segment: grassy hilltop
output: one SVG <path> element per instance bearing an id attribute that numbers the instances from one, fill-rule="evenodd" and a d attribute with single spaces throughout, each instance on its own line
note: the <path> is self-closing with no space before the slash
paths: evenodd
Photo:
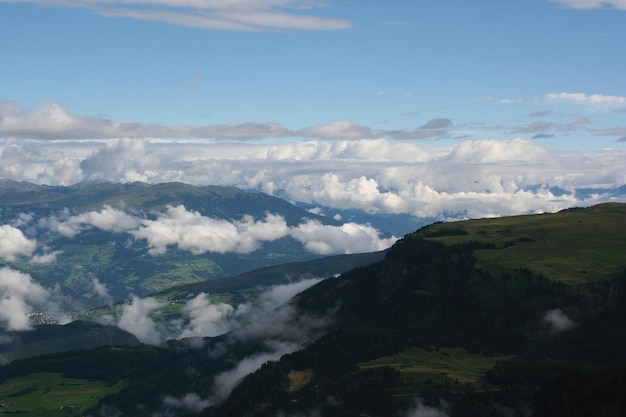
<path id="1" fill-rule="evenodd" d="M 436 223 L 418 230 L 414 235 L 428 239 L 444 243 L 449 245 L 474 241 L 493 245 L 492 248 L 477 250 L 475 254 L 479 266 L 492 270 L 502 271 L 518 268 L 526 268 L 552 280 L 575 284 L 611 277 L 620 271 L 626 264 L 626 205 L 619 203 L 607 203 L 588 208 L 571 209 L 552 214 L 516 216 L 445 223 Z"/>

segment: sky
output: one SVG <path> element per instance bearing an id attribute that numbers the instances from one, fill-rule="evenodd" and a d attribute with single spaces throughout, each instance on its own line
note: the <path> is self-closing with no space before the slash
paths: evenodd
<path id="1" fill-rule="evenodd" d="M 480 217 L 551 211 L 625 198 L 609 191 L 626 184 L 626 53 L 626 0 L 395 0 L 391 1 L 307 0 L 0 0 L 0 179 L 66 186 L 83 181 L 181 181 L 199 185 L 230 185 L 322 206 L 439 218 Z M 599 191 L 581 196 L 580 189 Z"/>

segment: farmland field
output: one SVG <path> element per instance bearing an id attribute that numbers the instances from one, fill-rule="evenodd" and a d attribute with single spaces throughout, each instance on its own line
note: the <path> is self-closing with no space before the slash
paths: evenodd
<path id="1" fill-rule="evenodd" d="M 98 404 L 98 400 L 108 395 L 118 392 L 127 385 L 119 380 L 115 385 L 110 386 L 101 381 L 94 381 L 66 378 L 61 374 L 55 373 L 36 373 L 25 376 L 9 379 L 0 384 L 0 414 L 18 414 L 32 416 L 40 416 L 51 417 L 72 415 L 79 416 L 85 411 L 94 407 Z"/>

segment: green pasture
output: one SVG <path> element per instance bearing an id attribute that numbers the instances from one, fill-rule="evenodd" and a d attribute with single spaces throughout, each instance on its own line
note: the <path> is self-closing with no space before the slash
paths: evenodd
<path id="1" fill-rule="evenodd" d="M 609 203 L 586 209 L 569 210 L 551 214 L 531 215 L 471 220 L 447 223 L 435 223 L 415 233 L 419 236 L 447 244 L 462 243 L 476 241 L 495 245 L 494 249 L 482 249 L 476 251 L 478 266 L 497 273 L 518 268 L 525 268 L 542 275 L 551 280 L 574 284 L 600 279 L 609 278 L 626 269 L 626 204 Z"/>
<path id="2" fill-rule="evenodd" d="M 43 416 L 47 417 L 66 416 L 81 416 L 87 410 L 97 406 L 99 399 L 118 392 L 127 385 L 123 382 L 119 382 L 111 387 L 100 381 L 94 381 L 66 378 L 61 374 L 55 373 L 36 373 L 25 376 L 9 379 L 0 384 L 0 414 L 17 414 L 25 416 Z"/>
<path id="3" fill-rule="evenodd" d="M 460 390 L 470 387 L 478 388 L 482 387 L 484 373 L 493 367 L 498 360 L 508 359 L 508 357 L 500 356 L 485 357 L 480 354 L 470 354 L 465 349 L 458 347 L 427 350 L 422 348 L 412 347 L 400 353 L 358 364 L 360 369 L 370 369 L 383 366 L 392 367 L 400 372 L 403 386 L 399 393 L 413 392 L 434 385 L 447 385 L 453 388 L 457 385 Z"/>

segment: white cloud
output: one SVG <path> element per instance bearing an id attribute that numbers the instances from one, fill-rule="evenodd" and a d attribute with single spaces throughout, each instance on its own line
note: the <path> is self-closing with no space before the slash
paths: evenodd
<path id="1" fill-rule="evenodd" d="M 353 223 L 346 223 L 339 227 L 324 225 L 314 220 L 310 220 L 292 229 L 291 236 L 301 242 L 308 251 L 321 255 L 358 253 L 380 251 L 388 248 L 398 239 L 397 237 L 385 238 L 380 237 L 378 230 L 368 225 L 364 225 Z"/>
<path id="2" fill-rule="evenodd" d="M 40 255 L 36 255 L 32 257 L 32 259 L 28 262 L 35 264 L 47 265 L 54 264 L 56 261 L 58 255 L 62 253 L 62 251 L 54 251 L 46 253 Z"/>
<path id="3" fill-rule="evenodd" d="M 270 310 L 266 310 L 264 314 L 255 314 L 254 319 L 244 326 L 234 329 L 231 334 L 234 338 L 242 340 L 255 340 L 263 345 L 264 351 L 256 353 L 245 358 L 230 370 L 224 372 L 214 377 L 212 403 L 218 403 L 227 397 L 235 386 L 248 374 L 260 368 L 264 362 L 277 359 L 300 348 L 303 344 L 319 336 L 332 320 L 332 311 L 329 317 L 312 317 L 301 313 L 293 305 L 286 305 L 281 308 Z M 269 303 L 266 307 L 270 307 L 274 303 Z M 280 289 L 281 292 L 287 289 Z"/>
<path id="4" fill-rule="evenodd" d="M 38 221 L 38 226 L 70 238 L 91 227 L 115 233 L 128 233 L 136 239 L 145 240 L 148 246 L 148 253 L 155 256 L 164 254 L 172 247 L 198 254 L 209 252 L 216 253 L 233 253 L 248 254 L 259 249 L 264 242 L 268 242 L 290 236 L 301 242 L 305 249 L 313 253 L 326 255 L 375 251 L 389 248 L 396 238 L 381 239 L 378 230 L 368 225 L 349 223 L 339 226 L 325 226 L 318 222 L 306 222 L 294 227 L 289 227 L 283 217 L 275 214 L 267 213 L 263 219 L 257 220 L 247 214 L 238 220 L 230 220 L 206 217 L 197 212 L 187 210 L 183 205 L 167 207 L 164 212 L 158 214 L 152 219 L 138 217 L 104 204 L 102 210 L 70 215 L 67 209 Z M 4 253 L 14 259 L 17 250 L 29 242 L 26 238 L 18 239 L 4 239 L 1 243 L 5 248 Z M 59 251 L 35 257 L 31 262 L 38 263 L 53 263 Z M 3 226 L 17 236 L 22 236 L 20 230 L 10 226 Z M 20 250 L 30 252 L 34 251 L 34 241 L 29 247 Z"/>
<path id="5" fill-rule="evenodd" d="M 95 293 L 99 297 L 108 305 L 113 305 L 113 300 L 107 289 L 106 284 L 100 282 L 99 278 L 93 278 L 91 281 Z"/>
<path id="6" fill-rule="evenodd" d="M 268 214 L 264 221 L 256 221 L 250 216 L 245 216 L 239 221 L 233 222 L 225 220 L 205 217 L 196 212 L 187 211 L 183 205 L 174 207 L 169 206 L 165 213 L 159 215 L 156 220 L 143 220 L 141 228 L 130 232 L 136 238 L 146 240 L 150 248 L 149 253 L 156 255 L 165 253 L 169 245 L 176 245 L 179 249 L 188 250 L 196 254 L 208 252 L 223 253 L 229 252 L 244 253 L 250 253 L 258 249 L 262 242 L 275 240 L 285 236 L 288 230 L 287 225 L 283 218 L 279 216 Z"/>
<path id="7" fill-rule="evenodd" d="M 178 398 L 170 396 L 166 396 L 163 401 L 166 406 L 170 408 L 178 409 L 182 409 L 186 411 L 197 413 L 201 411 L 205 408 L 213 404 L 208 400 L 201 398 L 198 394 L 194 393 L 188 393 Z"/>
<path id="8" fill-rule="evenodd" d="M 564 101 L 582 104 L 597 105 L 610 105 L 608 106 L 623 105 L 626 101 L 626 97 L 621 96 L 605 95 L 595 94 L 589 95 L 582 93 L 572 93 L 562 92 L 560 93 L 550 93 L 546 95 L 546 99 L 552 101 Z"/>
<path id="9" fill-rule="evenodd" d="M 385 132 L 378 130 L 372 130 L 368 127 L 355 124 L 349 121 L 337 121 L 328 124 L 310 127 L 301 130 L 297 132 L 299 136 L 326 139 L 369 139 L 383 136 Z"/>
<path id="10" fill-rule="evenodd" d="M 189 318 L 189 322 L 182 331 L 176 338 L 199 337 L 211 337 L 220 335 L 231 329 L 235 323 L 233 319 L 236 315 L 236 310 L 232 305 L 224 303 L 212 303 L 206 293 L 201 293 L 188 302 L 183 309 L 183 313 Z"/>
<path id="11" fill-rule="evenodd" d="M 258 303 L 261 305 L 263 310 L 269 311 L 282 306 L 288 302 L 293 297 L 297 294 L 307 289 L 321 281 L 323 279 L 315 278 L 306 279 L 293 283 L 274 286 L 262 293 L 259 297 Z"/>
<path id="12" fill-rule="evenodd" d="M 34 109 L 27 109 L 12 101 L 0 101 L 0 138 L 52 140 L 81 140 L 90 139 L 104 141 L 108 139 L 124 139 L 118 143 L 102 150 L 91 159 L 90 163 L 97 165 L 104 161 L 118 165 L 126 161 L 119 158 L 109 158 L 110 154 L 121 151 L 122 144 L 125 148 L 140 147 L 142 139 L 149 138 L 175 139 L 175 138 L 248 141 L 269 138 L 284 138 L 293 137 L 312 138 L 324 140 L 341 140 L 368 139 L 386 137 L 398 139 L 425 139 L 445 136 L 453 124 L 449 119 L 441 118 L 433 119 L 412 130 L 392 130 L 374 129 L 348 121 L 342 120 L 295 130 L 289 129 L 280 123 L 236 122 L 214 125 L 168 125 L 147 124 L 130 120 L 112 120 L 106 118 L 71 114 L 60 104 L 51 102 Z M 47 169 L 60 175 L 64 171 L 72 172 L 77 169 L 71 159 L 55 158 Z"/>
<path id="13" fill-rule="evenodd" d="M 5 261 L 12 262 L 19 256 L 28 256 L 32 254 L 36 247 L 36 241 L 27 238 L 20 229 L 10 225 L 0 225 L 0 258 L 4 258 Z"/>
<path id="14" fill-rule="evenodd" d="M 165 332 L 150 315 L 166 304 L 160 302 L 153 298 L 148 298 L 142 299 L 134 295 L 131 302 L 123 306 L 121 313 L 117 320 L 117 326 L 122 329 L 134 335 L 140 341 L 144 343 L 158 345 L 163 341 Z"/>
<path id="15" fill-rule="evenodd" d="M 59 6 L 85 8 L 101 16 L 130 18 L 212 30 L 241 31 L 294 30 L 339 30 L 351 28 L 351 24 L 347 19 L 323 17 L 310 13 L 304 13 L 303 10 L 311 11 L 321 4 L 315 0 L 241 0 L 231 1 L 209 0 L 49 0 L 0 0 L 0 2 L 9 2 L 36 3 L 48 6 Z"/>
<path id="16" fill-rule="evenodd" d="M 569 318 L 562 310 L 557 308 L 552 310 L 547 311 L 543 319 L 546 324 L 550 327 L 551 331 L 556 332 L 560 332 L 572 329 L 576 326 L 576 323 Z"/>
<path id="17" fill-rule="evenodd" d="M 73 237 L 82 231 L 91 227 L 95 227 L 105 231 L 116 233 L 126 232 L 139 227 L 140 223 L 139 219 L 120 210 L 115 209 L 108 205 L 104 205 L 102 210 L 98 211 L 91 211 L 75 215 L 70 215 L 67 209 L 57 214 L 44 219 L 40 219 L 38 223 L 39 227 L 46 228 L 67 237 Z"/>
<path id="18" fill-rule="evenodd" d="M 622 10 L 626 10 L 626 0 L 549 0 L 555 2 L 567 7 L 578 9 L 589 9 L 610 7 Z"/>
<path id="19" fill-rule="evenodd" d="M 46 305 L 51 294 L 50 292 L 32 280 L 30 275 L 6 267 L 0 268 L 0 321 L 6 325 L 7 330 L 27 330 L 31 329 L 28 315 L 33 311 L 34 307 Z"/>
<path id="20" fill-rule="evenodd" d="M 470 216 L 485 216 L 554 211 L 574 205 L 586 205 L 623 198 L 601 193 L 594 199 L 580 199 L 573 196 L 576 188 L 616 188 L 626 183 L 623 167 L 625 151 L 618 149 L 582 152 L 551 151 L 536 141 L 520 139 L 502 140 L 469 140 L 441 146 L 423 146 L 413 141 L 401 141 L 380 137 L 375 139 L 317 139 L 270 142 L 242 142 L 142 139 L 126 139 L 102 141 L 52 141 L 21 139 L 7 139 L 0 143 L 0 176 L 18 181 L 67 185 L 83 181 L 102 181 L 125 182 L 139 180 L 152 183 L 178 181 L 199 185 L 224 185 L 256 190 L 298 201 L 342 209 L 359 209 L 371 212 L 410 213 L 421 217 L 450 218 Z M 558 132 L 572 134 L 585 129 L 590 136 L 622 138 L 626 136 L 623 127 L 595 131 L 588 119 L 581 116 L 564 123 L 538 121 L 514 128 L 518 134 L 540 137 Z M 424 122 L 412 133 L 446 135 L 451 125 L 451 120 L 439 118 Z M 75 222 L 62 224 L 69 236 L 93 224 Z M 341 136 L 341 125 L 329 124 L 319 136 Z M 162 242 L 154 235 L 154 252 L 179 241 L 165 238 Z M 354 129 L 371 129 L 345 122 L 346 135 L 354 135 Z M 244 234 L 244 225 L 234 223 L 227 227 L 234 234 Z M 558 196 L 547 191 L 554 186 L 567 190 L 567 195 Z M 263 241 L 252 236 L 237 248 L 245 253 L 246 244 Z M 188 247 L 203 251 L 201 244 L 188 242 Z M 257 219 L 253 224 L 259 227 L 268 222 Z M 384 133 L 392 138 L 392 131 Z"/>

